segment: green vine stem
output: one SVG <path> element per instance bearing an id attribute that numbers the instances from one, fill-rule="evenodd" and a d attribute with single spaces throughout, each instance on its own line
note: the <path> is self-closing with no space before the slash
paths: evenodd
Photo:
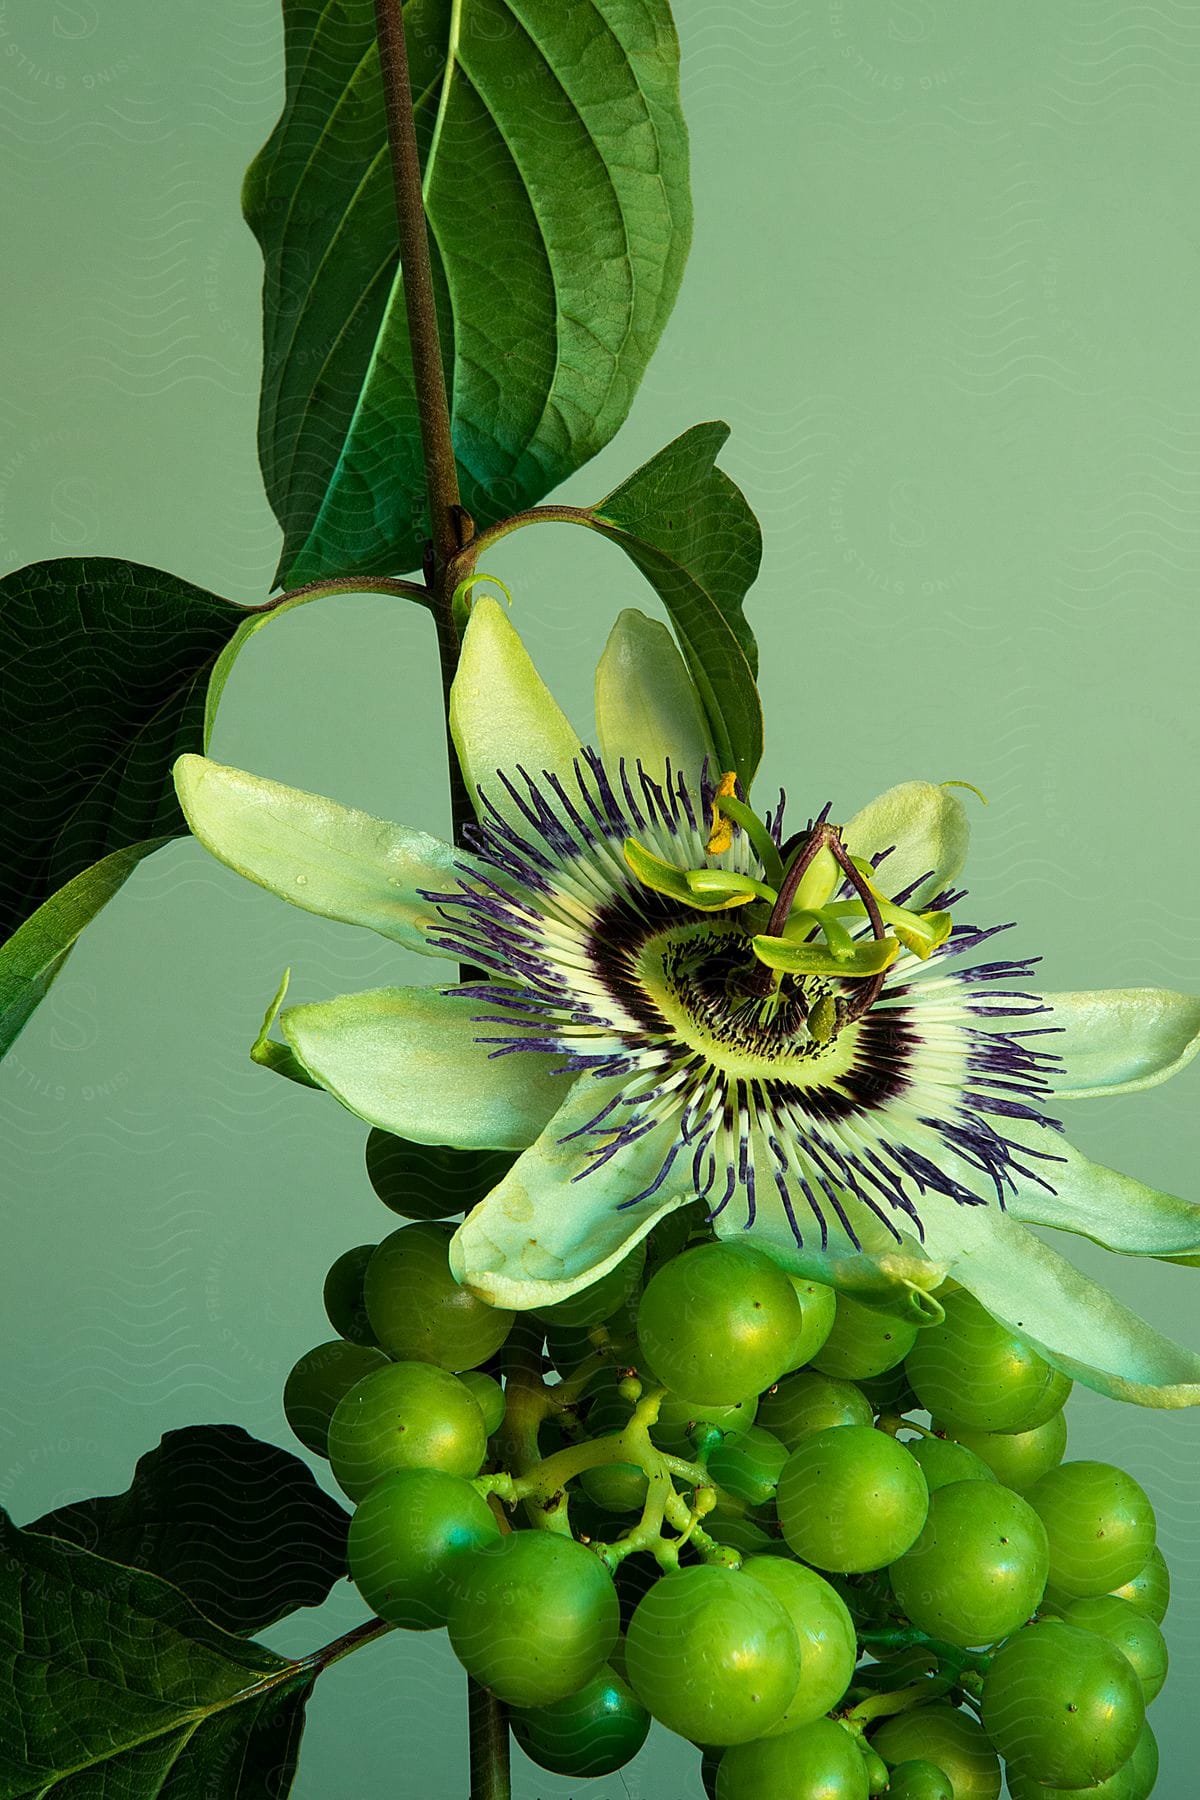
<path id="1" fill-rule="evenodd" d="M 870 1724 L 883 1717 L 892 1716 L 915 1707 L 943 1697 L 952 1690 L 954 1683 L 949 1678 L 929 1676 L 906 1687 L 874 1695 L 860 1702 L 842 1717 L 842 1723 L 857 1735 L 861 1735 Z"/>
<path id="2" fill-rule="evenodd" d="M 467 1683 L 471 1800 L 510 1800 L 509 1745 L 509 1729 L 502 1704 L 484 1687 L 468 1676 Z"/>
<path id="3" fill-rule="evenodd" d="M 295 1663 L 294 1668 L 321 1672 L 359 1649 L 397 1629 L 393 1624 L 379 1619 L 371 1619 Z M 294 1671 L 289 1670 L 289 1678 Z"/>
<path id="4" fill-rule="evenodd" d="M 273 596 L 260 604 L 247 606 L 243 609 L 248 615 L 267 614 L 301 600 L 329 597 L 339 594 L 379 594 L 407 598 L 429 606 L 431 601 L 430 589 L 420 584 L 400 578 L 378 575 L 337 577 L 317 580 Z"/>
<path id="5" fill-rule="evenodd" d="M 680 1549 L 689 1541 L 705 1560 L 735 1569 L 741 1565 L 739 1553 L 716 1541 L 699 1523 L 719 1503 L 727 1511 L 743 1511 L 742 1504 L 715 1486 L 701 1460 L 691 1461 L 660 1451 L 649 1436 L 666 1390 L 655 1388 L 643 1393 L 635 1377 L 630 1379 L 629 1392 L 635 1408 L 624 1430 L 570 1445 L 541 1459 L 536 1437 L 541 1423 L 568 1404 L 559 1399 L 559 1388 L 545 1385 L 532 1339 L 517 1329 L 506 1350 L 507 1408 L 501 1441 L 502 1469 L 478 1477 L 474 1484 L 481 1493 L 511 1506 L 523 1504 L 533 1526 L 569 1535 L 567 1484 L 588 1469 L 626 1463 L 641 1469 L 647 1479 L 647 1494 L 640 1522 L 614 1542 L 585 1540 L 612 1571 L 630 1554 L 651 1553 L 665 1570 L 678 1567 Z M 676 1476 L 693 1490 L 690 1502 L 673 1486 Z M 675 1535 L 663 1536 L 664 1523 Z M 571 1379 L 573 1389 L 582 1370 Z"/>
<path id="6" fill-rule="evenodd" d="M 476 554 L 481 553 L 512 532 L 525 526 L 540 523 L 570 523 L 595 529 L 595 518 L 591 509 L 567 505 L 555 505 L 551 504 L 532 507 L 513 514 L 484 529 L 473 541 L 471 547 Z"/>
<path id="7" fill-rule="evenodd" d="M 936 1661 L 949 1686 L 960 1688 L 969 1696 L 977 1697 L 992 1659 L 990 1652 L 963 1650 L 930 1636 L 914 1626 L 876 1629 L 859 1629 L 858 1635 L 863 1647 L 873 1652 L 886 1651 L 923 1650 Z"/>
<path id="8" fill-rule="evenodd" d="M 693 1487 L 709 1485 L 705 1470 L 699 1465 L 660 1452 L 649 1437 L 649 1427 L 656 1421 L 665 1390 L 655 1388 L 637 1399 L 631 1419 L 622 1431 L 562 1449 L 514 1481 L 516 1498 L 547 1501 L 561 1491 L 570 1480 L 587 1469 L 614 1463 L 630 1463 L 640 1468 L 649 1479 L 676 1474 Z"/>

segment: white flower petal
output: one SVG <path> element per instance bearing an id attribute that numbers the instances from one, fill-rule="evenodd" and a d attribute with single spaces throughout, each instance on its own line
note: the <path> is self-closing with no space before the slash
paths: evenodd
<path id="1" fill-rule="evenodd" d="M 189 754 L 179 758 L 173 771 L 180 803 L 193 834 L 212 854 L 236 872 L 303 909 L 339 921 L 367 927 L 410 948 L 434 955 L 445 954 L 428 943 L 426 935 L 440 925 L 433 904 L 422 897 L 421 889 L 437 892 L 455 885 L 458 869 L 474 869 L 474 860 L 432 836 L 374 818 L 356 809 Z"/>
<path id="2" fill-rule="evenodd" d="M 1017 1191 L 1005 1200 L 1010 1218 L 1085 1236 L 1111 1250 L 1129 1255 L 1165 1257 L 1200 1252 L 1200 1205 L 1150 1187 L 1133 1178 L 1090 1160 L 1056 1131 L 1024 1121 L 1004 1121 L 1008 1138 L 1056 1160 L 1029 1160 L 1025 1166 L 1035 1170 L 1041 1181 L 1017 1177 Z"/>
<path id="3" fill-rule="evenodd" d="M 472 1211 L 451 1242 L 451 1266 L 458 1280 L 492 1305 L 520 1310 L 552 1304 L 593 1283 L 630 1252 L 661 1217 L 692 1200 L 692 1187 L 682 1176 L 687 1160 L 681 1159 L 680 1181 L 667 1178 L 652 1195 L 632 1205 L 628 1203 L 657 1179 L 675 1138 L 674 1122 L 661 1123 L 606 1162 L 594 1167 L 594 1152 L 606 1142 L 603 1127 L 596 1135 L 585 1130 L 622 1090 L 622 1082 L 581 1076 L 559 1112 L 491 1194 Z M 606 1121 L 627 1116 L 615 1110 Z"/>
<path id="4" fill-rule="evenodd" d="M 279 1028 L 307 1071 L 344 1106 L 373 1125 L 418 1142 L 470 1148 L 522 1149 L 535 1139 L 570 1090 L 571 1077 L 555 1073 L 555 1057 L 492 1055 L 493 1045 L 477 1041 L 489 1028 L 474 1021 L 488 1009 L 469 996 L 427 988 L 388 988 L 283 1010 Z"/>
<path id="5" fill-rule="evenodd" d="M 659 780 L 667 762 L 694 786 L 707 759 L 715 777 L 723 772 L 715 769 L 715 751 L 698 694 L 668 627 L 633 608 L 621 612 L 607 641 L 596 672 L 596 719 L 600 746 L 610 778 L 619 791 L 622 761 L 631 778 L 639 763 Z"/>
<path id="6" fill-rule="evenodd" d="M 923 1213 L 928 1251 L 949 1261 L 953 1278 L 969 1289 L 992 1314 L 1026 1338 L 1048 1361 L 1071 1377 L 1114 1398 L 1156 1408 L 1179 1408 L 1200 1404 L 1200 1356 L 1162 1336 L 1115 1297 L 993 1204 L 975 1207 L 960 1205 L 942 1196 L 928 1196 Z"/>
<path id="7" fill-rule="evenodd" d="M 1063 1060 L 1061 1072 L 1049 1076 L 1057 1098 L 1075 1098 L 1105 1095 L 1148 1088 L 1166 1080 L 1184 1068 L 1200 1051 L 1200 998 L 1162 989 L 1137 989 L 1052 993 L 1043 996 L 1053 1013 L 1047 1023 L 1056 1033 L 1046 1039 L 1046 1047 Z"/>
<path id="8" fill-rule="evenodd" d="M 450 698 L 450 724 L 461 767 L 478 812 L 480 790 L 503 816 L 522 830 L 525 820 L 500 779 L 500 771 L 524 789 L 518 770 L 522 768 L 537 781 L 545 770 L 569 779 L 581 742 L 539 675 L 522 642 L 499 603 L 487 596 L 475 600 L 464 637 Z"/>
<path id="9" fill-rule="evenodd" d="M 889 898 L 913 888 L 905 903 L 916 911 L 928 905 L 938 893 L 951 885 L 965 864 L 970 825 L 956 789 L 923 781 L 911 781 L 889 789 L 853 816 L 843 827 L 843 841 L 853 855 L 868 858 L 890 851 L 879 866 L 877 886 Z"/>

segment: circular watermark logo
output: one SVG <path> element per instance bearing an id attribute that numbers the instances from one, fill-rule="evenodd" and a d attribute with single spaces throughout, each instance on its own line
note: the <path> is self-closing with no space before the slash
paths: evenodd
<path id="1" fill-rule="evenodd" d="M 120 9 L 107 0 L 0 0 L 0 69 L 11 92 L 72 100 L 111 98 L 128 86 L 135 67 L 116 27 L 120 24 Z"/>
<path id="2" fill-rule="evenodd" d="M 1179 358 L 1170 348 L 1189 341 L 1197 280 L 1200 276 L 1200 248 L 1178 212 L 1146 191 L 1116 188 L 1108 183 L 1076 186 L 1072 206 L 1055 219 L 1053 237 L 1040 263 L 1039 298 L 1052 342 L 1071 367 L 1092 380 L 1109 377 L 1122 386 L 1135 385 L 1139 400 L 1150 395 L 1177 404 L 1180 391 Z M 1101 263 L 1097 261 L 1097 246 L 1104 246 Z"/>
<path id="3" fill-rule="evenodd" d="M 970 549 L 951 503 L 934 480 L 920 468 L 906 467 L 902 453 L 893 460 L 887 451 L 864 445 L 835 462 L 826 497 L 825 522 L 835 563 L 853 582 L 888 598 L 933 600 L 967 586 L 970 579 Z"/>
<path id="4" fill-rule="evenodd" d="M 1041 810 L 1054 860 L 1064 867 L 1093 868 L 1096 855 L 1096 816 L 1076 805 L 1077 792 L 1120 794 L 1130 771 L 1139 765 L 1138 742 L 1142 738 L 1170 746 L 1170 763 L 1178 770 L 1194 769 L 1200 762 L 1200 725 L 1191 710 L 1180 711 L 1164 703 L 1147 682 L 1134 685 L 1119 701 L 1120 711 L 1099 701 L 1091 717 L 1065 740 L 1050 747 L 1040 773 Z M 1180 913 L 1179 926 L 1181 935 L 1188 929 Z M 1106 765 L 1111 763 L 1111 779 L 1106 778 Z M 1161 902 L 1169 908 L 1171 904 L 1164 893 Z M 1154 893 L 1151 876 L 1148 892 Z"/>
<path id="5" fill-rule="evenodd" d="M 88 979 L 70 977 L 53 985 L 39 1009 L 39 1033 L 22 1036 L 5 1057 L 0 1072 L 0 1083 L 11 1097 L 36 1104 L 93 1109 L 98 1115 L 113 1116 L 124 1112 L 133 1096 L 133 1070 L 130 1063 L 106 1061 L 99 1053 L 103 1042 L 102 995 Z"/>
<path id="6" fill-rule="evenodd" d="M 106 468 L 105 452 L 95 434 L 72 427 L 54 428 L 23 440 L 10 425 L 8 449 L 0 450 L 0 555 L 8 567 L 29 560 L 86 554 L 103 535 L 107 504 L 104 481 L 98 472 Z"/>
<path id="7" fill-rule="evenodd" d="M 10 1464 L 0 1470 L 0 1508 L 23 1522 L 88 1497 L 94 1492 L 96 1459 L 103 1453 L 100 1443 L 95 1439 L 64 1433 L 56 1436 L 24 1439 Z"/>
<path id="8" fill-rule="evenodd" d="M 862 5 L 859 0 L 829 0 L 826 19 L 835 70 L 840 68 L 853 82 L 881 94 L 921 98 L 944 97 L 957 91 L 979 48 L 978 19 L 957 0 L 881 0 L 875 5 Z"/>

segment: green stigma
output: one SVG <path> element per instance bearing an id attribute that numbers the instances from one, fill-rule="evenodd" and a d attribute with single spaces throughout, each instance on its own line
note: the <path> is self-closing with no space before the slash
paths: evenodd
<path id="1" fill-rule="evenodd" d="M 630 837 L 624 843 L 625 862 L 643 885 L 694 910 L 711 914 L 749 908 L 739 924 L 763 974 L 752 981 L 753 991 L 767 996 L 785 975 L 798 979 L 834 977 L 867 983 L 855 1013 L 873 1002 L 883 975 L 904 949 L 925 961 L 949 939 L 952 917 L 947 910 L 914 911 L 891 900 L 875 886 L 873 865 L 847 851 L 839 827 L 823 821 L 795 843 L 786 859 L 765 825 L 737 793 L 735 777 L 724 776 L 712 801 L 712 827 L 705 849 L 717 856 L 731 848 L 736 831 L 745 834 L 761 863 L 764 880 L 721 867 L 678 868 Z M 833 1034 L 841 1021 L 835 999 L 825 993 L 814 997 L 811 1033 L 820 1042 Z M 872 936 L 855 935 L 851 927 L 866 921 Z M 839 894 L 848 883 L 852 894 Z"/>

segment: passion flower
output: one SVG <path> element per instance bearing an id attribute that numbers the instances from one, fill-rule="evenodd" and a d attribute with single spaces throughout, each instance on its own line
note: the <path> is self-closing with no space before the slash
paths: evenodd
<path id="1" fill-rule="evenodd" d="M 584 745 L 553 700 L 499 605 L 481 599 L 471 613 L 451 700 L 451 728 L 478 817 L 463 849 L 191 755 L 177 765 L 177 790 L 195 836 L 229 866 L 298 905 L 482 972 L 457 986 L 389 988 L 280 1011 L 291 1068 L 373 1124 L 415 1141 L 523 1152 L 455 1234 L 451 1263 L 461 1282 L 499 1307 L 547 1306 L 600 1278 L 669 1211 L 700 1197 L 720 1236 L 747 1236 L 788 1268 L 936 1316 L 930 1292 L 950 1274 L 1066 1373 L 1117 1396 L 1163 1406 L 1200 1400 L 1200 1359 L 1171 1344 L 1026 1228 L 1031 1223 L 1083 1234 L 1124 1254 L 1185 1258 L 1200 1249 L 1200 1209 L 1091 1162 L 1068 1144 L 1052 1111 L 1060 1101 L 1151 1086 L 1184 1065 L 1200 1042 L 1200 1001 L 1158 990 L 1046 995 L 1035 987 L 1036 958 L 996 953 L 1009 922 L 975 924 L 961 914 L 968 817 L 954 785 L 907 781 L 835 826 L 825 808 L 793 830 L 782 800 L 762 817 L 715 761 L 702 704 L 667 630 L 635 612 L 621 615 L 597 671 L 598 749 Z"/>

